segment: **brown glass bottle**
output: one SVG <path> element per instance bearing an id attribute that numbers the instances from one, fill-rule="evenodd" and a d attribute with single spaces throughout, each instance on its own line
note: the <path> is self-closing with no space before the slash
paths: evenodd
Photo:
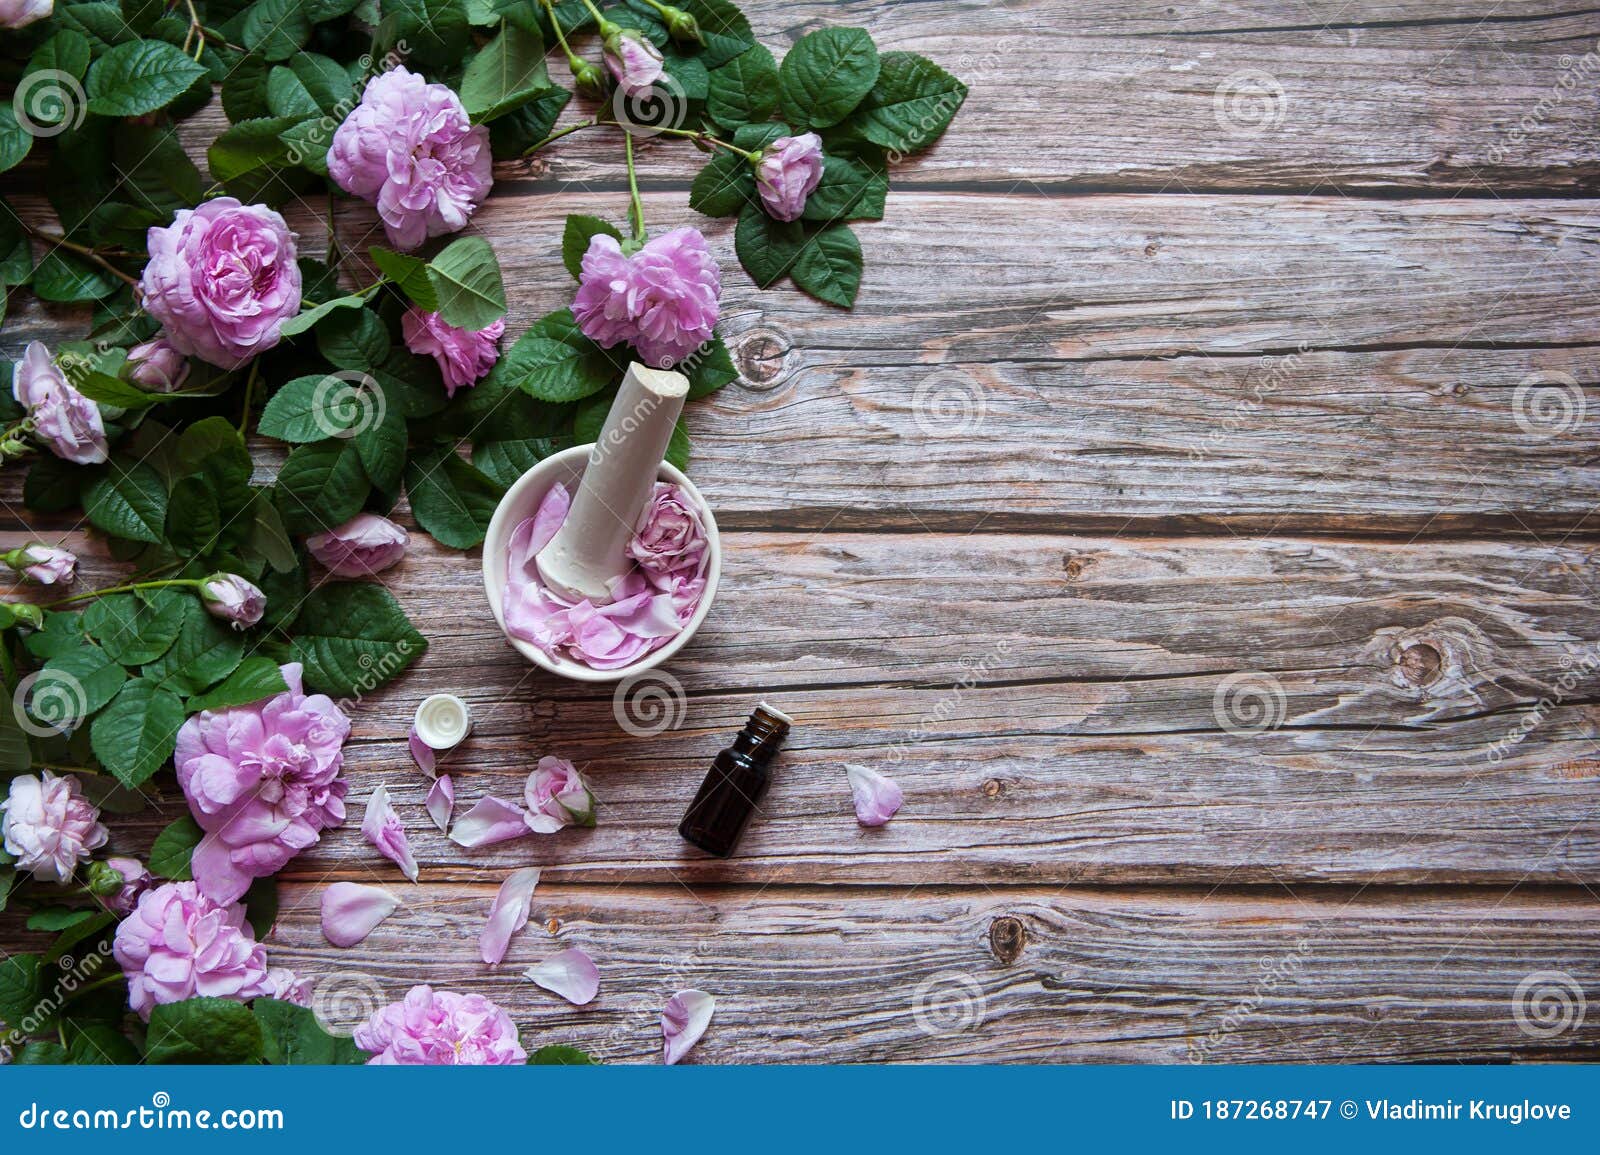
<path id="1" fill-rule="evenodd" d="M 769 764 L 790 730 L 793 719 L 764 702 L 759 705 L 731 745 L 718 753 L 678 829 L 684 839 L 713 855 L 725 857 L 731 854 L 744 828 L 770 782 Z"/>

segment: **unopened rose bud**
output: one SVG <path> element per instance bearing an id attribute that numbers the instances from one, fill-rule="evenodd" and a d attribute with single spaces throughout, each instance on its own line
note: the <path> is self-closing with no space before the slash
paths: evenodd
<path id="1" fill-rule="evenodd" d="M 235 629 L 241 629 L 258 624 L 264 613 L 267 599 L 260 589 L 245 579 L 235 574 L 217 573 L 203 580 L 200 591 L 205 608 L 213 615 L 231 623 Z"/>
<path id="2" fill-rule="evenodd" d="M 630 95 L 642 92 L 652 87 L 663 75 L 664 59 L 660 50 L 637 30 L 621 28 L 608 22 L 610 31 L 606 33 L 603 45 L 603 56 L 606 66 L 622 91 Z"/>
<path id="3" fill-rule="evenodd" d="M 150 391 L 165 393 L 177 390 L 187 377 L 190 369 L 187 359 L 162 336 L 129 349 L 124 372 L 128 380 Z"/>
<path id="4" fill-rule="evenodd" d="M 28 603 L 7 602 L 0 604 L 15 622 L 37 630 L 43 628 L 43 611 L 39 606 Z"/>
<path id="5" fill-rule="evenodd" d="M 704 40 L 696 20 L 691 14 L 675 7 L 667 6 L 659 10 L 666 24 L 669 33 L 673 39 L 682 42 L 691 42 L 703 44 Z"/>
<path id="6" fill-rule="evenodd" d="M 29 580 L 44 585 L 73 582 L 78 559 L 69 551 L 36 543 L 31 543 L 0 555 L 0 561 Z"/>
<path id="7" fill-rule="evenodd" d="M 607 74 L 603 68 L 589 61 L 579 61 L 573 70 L 576 88 L 580 95 L 595 101 L 606 99 L 608 87 Z"/>
<path id="8" fill-rule="evenodd" d="M 119 893 L 124 885 L 124 878 L 114 867 L 103 861 L 95 861 L 90 863 L 85 872 L 85 883 L 90 893 L 98 897 L 105 897 Z"/>

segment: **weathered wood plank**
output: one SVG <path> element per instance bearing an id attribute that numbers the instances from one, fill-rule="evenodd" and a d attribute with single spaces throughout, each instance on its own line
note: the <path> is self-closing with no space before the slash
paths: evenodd
<path id="1" fill-rule="evenodd" d="M 1469 542 L 1408 546 L 1296 540 L 1131 540 L 1009 536 L 774 535 L 727 534 L 724 586 L 709 621 L 664 679 L 649 679 L 623 698 L 538 675 L 504 645 L 477 590 L 477 560 L 416 538 L 410 557 L 384 579 L 431 640 L 429 653 L 392 685 L 348 705 L 356 725 L 347 763 L 356 798 L 387 782 L 408 824 L 427 878 L 472 878 L 481 868 L 535 860 L 561 878 L 850 883 L 941 881 L 1361 880 L 1591 882 L 1600 878 L 1600 763 L 1596 762 L 1600 660 L 1591 550 Z M 417 701 L 438 689 L 464 694 L 477 718 L 470 743 L 447 760 L 464 809 L 484 793 L 516 798 L 535 759 L 549 752 L 572 758 L 591 775 L 603 804 L 598 828 L 467 853 L 433 830 L 421 807 L 425 785 L 403 742 Z M 677 839 L 675 827 L 709 760 L 763 695 L 799 717 L 771 794 L 733 862 L 710 861 Z M 841 767 L 860 761 L 892 771 L 907 792 L 905 811 L 884 831 L 857 828 Z M 291 875 L 361 872 L 378 860 L 351 824 L 291 865 Z M 170 795 L 159 807 L 117 825 L 133 849 L 183 808 Z M 69 538 L 88 555 L 87 580 L 110 580 L 92 545 Z"/>
<path id="2" fill-rule="evenodd" d="M 1328 529 L 1407 534 L 1492 529 L 1516 535 L 1580 528 L 1600 495 L 1600 427 L 1594 420 L 1600 326 L 1600 226 L 1584 201 L 1353 203 L 1338 199 L 1115 196 L 1043 201 L 926 194 L 903 197 L 905 211 L 865 231 L 869 280 L 856 313 L 844 314 L 785 290 L 759 294 L 734 267 L 726 229 L 712 229 L 726 276 L 725 326 L 748 381 L 690 409 L 696 473 L 733 526 L 1037 528 L 1113 531 Z M 570 299 L 571 283 L 555 258 L 566 204 L 550 197 L 496 199 L 478 221 L 496 239 L 512 292 L 511 332 Z M 83 311 L 42 307 L 25 299 L 7 326 L 7 347 L 83 334 Z M 651 196 L 651 218 L 663 226 L 689 218 L 679 198 Z M 347 244 L 371 230 L 370 213 L 341 214 Z M 19 470 L 0 478 L 0 495 L 15 506 Z M 316 227 L 308 213 L 297 219 L 316 252 Z"/>
<path id="3" fill-rule="evenodd" d="M 832 4 L 813 0 L 754 13 L 758 34 L 778 52 L 815 26 L 852 24 L 868 28 L 884 49 L 921 51 L 964 79 L 972 91 L 956 124 L 934 150 L 897 166 L 897 180 L 913 183 L 983 182 L 1021 190 L 1117 187 L 1132 190 L 1458 190 L 1476 194 L 1512 189 L 1591 190 L 1600 186 L 1600 142 L 1591 128 L 1600 112 L 1600 59 L 1585 60 L 1600 38 L 1600 17 L 1563 3 L 1439 5 L 1417 0 L 1392 5 L 1131 3 L 1098 11 L 1046 2 L 902 4 L 889 0 Z M 569 137 L 533 161 L 499 164 L 500 180 L 537 176 L 540 193 L 577 183 L 617 185 L 624 178 L 620 145 L 613 132 Z M 664 139 L 650 147 L 647 172 L 652 181 L 685 182 L 705 159 L 684 144 Z M 186 125 L 185 138 L 200 152 L 223 126 L 215 104 Z M 593 108 L 573 106 L 565 122 L 590 116 Z M 552 62 L 553 73 L 566 82 L 565 64 Z"/>
<path id="4" fill-rule="evenodd" d="M 1519 981 L 1536 972 L 1559 972 L 1593 991 L 1600 925 L 1593 898 L 1534 894 L 1352 893 L 1245 895 L 1012 888 L 1001 892 L 921 887 L 843 893 L 800 888 L 571 887 L 544 883 L 535 894 L 533 923 L 513 939 L 506 961 L 493 971 L 476 960 L 476 939 L 500 872 L 487 873 L 473 885 L 393 886 L 405 905 L 360 946 L 343 952 L 326 944 L 318 930 L 318 885 L 287 885 L 268 958 L 317 978 L 315 1004 L 332 1024 L 348 1024 L 422 980 L 483 994 L 509 1009 L 528 1042 L 577 1044 L 607 1062 L 659 1062 L 659 1008 L 675 991 L 692 986 L 717 996 L 716 1015 L 692 1062 L 1022 1061 L 1026 1062 L 1483 1061 L 1596 1058 L 1600 1037 L 1592 1021 L 1541 1038 L 1519 1029 L 1515 1006 Z M 574 1009 L 521 977 L 523 969 L 570 945 L 585 948 L 601 968 L 600 994 L 588 1007 Z"/>

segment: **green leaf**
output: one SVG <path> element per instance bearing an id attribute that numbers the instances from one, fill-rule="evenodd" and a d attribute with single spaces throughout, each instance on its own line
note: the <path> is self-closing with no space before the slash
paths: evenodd
<path id="1" fill-rule="evenodd" d="M 239 59 L 221 82 L 220 89 L 222 108 L 229 122 L 235 124 L 245 121 L 269 117 L 267 94 L 272 65 L 259 53 L 249 53 Z"/>
<path id="2" fill-rule="evenodd" d="M 286 60 L 304 47 L 311 35 L 312 21 L 302 0 L 256 0 L 244 15 L 241 31 L 244 46 L 268 61 Z"/>
<path id="3" fill-rule="evenodd" d="M 420 258 L 400 253 L 378 246 L 371 246 L 369 253 L 374 263 L 385 276 L 395 283 L 410 300 L 425 312 L 435 312 L 439 310 L 438 296 L 427 274 L 427 262 Z"/>
<path id="4" fill-rule="evenodd" d="M 537 463 L 564 446 L 554 438 L 537 437 L 533 438 L 506 438 L 478 441 L 473 446 L 472 463 L 489 478 L 503 488 L 508 488 Z"/>
<path id="5" fill-rule="evenodd" d="M 308 309 L 304 309 L 282 325 L 280 332 L 283 336 L 293 336 L 310 329 L 321 321 L 336 309 L 360 309 L 366 305 L 366 298 L 359 295 L 347 295 L 324 302 Z"/>
<path id="6" fill-rule="evenodd" d="M 315 53 L 297 53 L 288 60 L 287 65 L 313 100 L 321 113 L 342 120 L 345 111 L 355 95 L 355 86 L 350 74 L 335 59 Z"/>
<path id="7" fill-rule="evenodd" d="M 944 132 L 966 99 L 968 87 L 928 59 L 912 52 L 885 52 L 878 81 L 850 118 L 849 125 L 875 144 L 899 154 L 913 153 L 933 142 Z"/>
<path id="8" fill-rule="evenodd" d="M 519 107 L 550 86 L 546 65 L 543 40 L 536 28 L 526 28 L 517 23 L 504 22 L 500 32 L 467 64 L 458 90 L 463 104 L 473 123 L 486 123 Z"/>
<path id="9" fill-rule="evenodd" d="M 121 282 L 105 269 L 63 249 L 58 247 L 47 250 L 34 272 L 32 290 L 42 300 L 60 303 L 77 303 L 98 300 L 115 292 Z"/>
<path id="10" fill-rule="evenodd" d="M 26 67 L 26 74 L 50 70 L 80 80 L 84 77 L 91 62 L 92 52 L 88 39 L 80 33 L 70 28 L 61 28 L 35 50 Z M 57 108 L 53 110 L 38 110 L 30 115 L 35 122 L 44 125 L 60 123 L 62 115 L 50 116 L 50 112 L 63 113 L 73 110 Z"/>
<path id="11" fill-rule="evenodd" d="M 755 176 L 751 165 L 743 156 L 719 149 L 708 161 L 696 176 L 691 186 L 689 202 L 691 208 L 711 217 L 736 216 L 745 205 L 755 203 L 757 195 Z"/>
<path id="12" fill-rule="evenodd" d="M 248 1008 L 238 1002 L 221 998 L 201 997 L 182 1002 L 158 1005 L 151 1012 L 147 1033 L 146 1062 L 150 1064 L 253 1064 L 262 1061 L 264 1046 L 260 1024 Z"/>
<path id="13" fill-rule="evenodd" d="M 28 156 L 35 137 L 19 123 L 11 102 L 0 103 L 0 172 L 6 171 L 21 163 Z"/>
<path id="14" fill-rule="evenodd" d="M 338 697 L 353 696 L 369 692 L 401 672 L 427 649 L 427 642 L 411 624 L 394 598 L 379 584 L 368 582 L 339 582 L 320 586 L 306 598 L 289 644 L 291 660 L 304 663 L 306 684 L 312 689 Z"/>
<path id="15" fill-rule="evenodd" d="M 206 710 L 218 711 L 234 706 L 251 704 L 285 691 L 287 687 L 278 664 L 267 657 L 253 656 L 245 659 L 220 685 L 204 694 L 197 695 L 189 699 L 187 706 L 191 713 Z"/>
<path id="16" fill-rule="evenodd" d="M 104 373 L 93 371 L 68 371 L 67 375 L 72 384 L 83 394 L 96 402 L 128 410 L 139 410 L 164 399 L 164 395 L 150 393 L 130 383 Z"/>
<path id="17" fill-rule="evenodd" d="M 216 493 L 208 482 L 197 474 L 179 479 L 174 485 L 169 500 L 167 515 L 167 541 L 177 552 L 187 557 L 202 556 L 211 552 L 216 546 L 223 527 L 222 513 Z"/>
<path id="18" fill-rule="evenodd" d="M 621 242 L 622 234 L 613 224 L 598 217 L 580 214 L 570 214 L 566 219 L 562 243 L 563 264 L 576 280 L 581 274 L 581 261 L 595 235 L 606 235 Z"/>
<path id="19" fill-rule="evenodd" d="M 788 274 L 798 258 L 804 241 L 804 231 L 799 222 L 778 222 L 771 218 L 758 205 L 749 204 L 741 212 L 735 231 L 735 251 L 743 267 L 759 287 L 768 288 Z"/>
<path id="20" fill-rule="evenodd" d="M 0 771 L 19 772 L 28 770 L 32 762 L 32 753 L 27 734 L 22 728 L 15 709 L 2 709 L 0 713 Z M 4 909 L 4 898 L 10 889 L 0 887 L 0 910 Z M 0 881 L 4 881 L 4 876 L 0 874 Z"/>
<path id="21" fill-rule="evenodd" d="M 205 832 L 191 816 L 183 815 L 165 827 L 153 842 L 148 861 L 148 868 L 155 876 L 174 881 L 192 880 L 191 860 L 193 852 L 205 836 Z"/>
<path id="22" fill-rule="evenodd" d="M 878 54 L 871 37 L 864 29 L 831 27 L 813 31 L 797 42 L 784 58 L 778 76 L 783 117 L 790 122 L 818 129 L 838 123 L 862 102 L 877 81 L 880 69 Z"/>
<path id="23" fill-rule="evenodd" d="M 480 237 L 463 237 L 453 242 L 432 259 L 427 266 L 427 276 L 438 298 L 440 315 L 447 324 L 471 330 L 484 329 L 506 313 L 506 298 L 498 263 L 489 242 Z"/>
<path id="24" fill-rule="evenodd" d="M 26 925 L 29 930 L 48 932 L 63 930 L 96 915 L 96 910 L 88 908 L 73 908 L 61 906 L 49 906 L 34 911 L 26 920 Z"/>
<path id="25" fill-rule="evenodd" d="M 690 459 L 692 446 L 685 426 L 681 417 L 675 425 L 663 459 L 681 470 L 687 470 Z"/>
<path id="26" fill-rule="evenodd" d="M 186 603 L 194 599 L 194 594 L 185 590 L 160 589 L 136 594 L 116 594 L 97 597 L 82 613 L 82 628 L 116 660 L 126 666 L 141 665 L 156 660 L 172 645 L 181 629 Z"/>
<path id="27" fill-rule="evenodd" d="M 888 184 L 887 177 L 858 162 L 839 156 L 829 155 L 824 158 L 824 169 L 820 182 L 807 199 L 802 216 L 803 220 L 832 222 L 856 219 L 882 219 Z"/>
<path id="28" fill-rule="evenodd" d="M 74 729 L 86 718 L 110 702 L 128 678 L 124 669 L 99 646 L 84 640 L 78 647 L 51 658 L 43 667 L 31 688 L 28 704 L 28 712 L 41 722 L 65 731 Z"/>
<path id="29" fill-rule="evenodd" d="M 858 239 L 847 225 L 835 224 L 824 229 L 806 242 L 793 266 L 792 277 L 796 286 L 823 301 L 845 308 L 853 306 L 862 273 L 862 255 Z"/>
<path id="30" fill-rule="evenodd" d="M 287 163 L 301 166 L 312 172 L 323 176 L 327 176 L 327 155 L 332 139 L 333 130 L 329 128 L 327 118 L 306 119 L 281 133 L 281 139 L 285 147 Z"/>
<path id="31" fill-rule="evenodd" d="M 70 1023 L 67 1028 L 68 1044 L 68 1062 L 77 1065 L 136 1065 L 142 1060 L 137 1048 L 114 1026 L 104 1023 Z"/>
<path id="32" fill-rule="evenodd" d="M 514 159 L 521 156 L 523 152 L 548 136 L 573 94 L 556 84 L 536 93 L 525 105 L 498 118 L 489 125 L 492 156 L 498 160 Z"/>
<path id="33" fill-rule="evenodd" d="M 408 443 L 408 434 L 404 416 L 399 406 L 385 406 L 381 419 L 369 422 L 353 439 L 359 457 L 368 477 L 374 486 L 383 491 L 393 491 L 399 485 L 406 462 Z"/>
<path id="34" fill-rule="evenodd" d="M 42 991 L 39 955 L 30 953 L 14 953 L 0 961 L 0 1020 L 15 1025 L 30 1017 L 37 1009 Z"/>
<path id="35" fill-rule="evenodd" d="M 91 745 L 97 758 L 125 787 L 137 787 L 154 775 L 172 755 L 177 734 L 185 718 L 183 703 L 177 695 L 148 679 L 140 678 L 128 683 L 94 720 L 90 728 Z"/>
<path id="36" fill-rule="evenodd" d="M 539 1048 L 531 1054 L 528 1060 L 528 1065 L 569 1065 L 574 1066 L 597 1065 L 593 1058 L 578 1048 L 563 1044 L 554 1044 Z"/>
<path id="37" fill-rule="evenodd" d="M 339 310 L 325 317 L 317 326 L 315 331 L 318 350 L 330 362 L 340 369 L 365 371 L 383 363 L 390 349 L 389 332 L 378 315 L 369 309 Z"/>
<path id="38" fill-rule="evenodd" d="M 156 544 L 161 543 L 167 510 L 168 494 L 160 476 L 152 467 L 141 462 L 126 464 L 113 459 L 108 467 L 86 486 L 83 492 L 84 507 L 91 523 L 108 534 L 126 539 Z"/>
<path id="39" fill-rule="evenodd" d="M 358 1048 L 350 1038 L 333 1036 L 324 1030 L 310 1008 L 279 1000 L 259 998 L 252 1004 L 252 1012 L 260 1024 L 264 1040 L 264 1057 L 270 1065 L 336 1065 L 365 1063 L 369 1056 Z"/>
<path id="40" fill-rule="evenodd" d="M 739 8 L 728 0 L 678 0 L 676 6 L 690 13 L 695 19 L 701 32 L 704 46 L 698 57 L 708 69 L 714 69 L 737 57 L 757 42 L 748 21 Z"/>
<path id="41" fill-rule="evenodd" d="M 707 112 L 718 122 L 729 128 L 768 120 L 776 110 L 779 102 L 779 79 L 778 68 L 770 51 L 758 43 L 710 73 L 707 100 Z"/>
<path id="42" fill-rule="evenodd" d="M 421 527 L 442 544 L 457 549 L 471 548 L 482 542 L 490 520 L 504 492 L 503 488 L 446 446 L 421 455 L 412 461 L 406 473 L 406 481 L 413 514 Z"/>
<path id="43" fill-rule="evenodd" d="M 281 138 L 284 131 L 299 123 L 298 118 L 268 117 L 240 121 L 217 137 L 207 150 L 207 164 L 214 179 L 241 193 L 262 190 L 274 180 L 279 172 L 291 163 L 287 146 Z"/>
<path id="44" fill-rule="evenodd" d="M 30 468 L 23 485 L 23 500 L 26 507 L 36 512 L 55 513 L 74 508 L 80 504 L 79 494 L 82 483 L 79 467 L 53 456 L 46 456 L 35 461 Z"/>
<path id="45" fill-rule="evenodd" d="M 240 664 L 244 655 L 243 635 L 207 612 L 197 597 L 187 600 L 183 625 L 176 640 L 162 657 L 144 667 L 141 675 L 180 695 L 197 693 L 225 678 Z"/>
<path id="46" fill-rule="evenodd" d="M 359 373 L 313 375 L 293 379 L 279 389 L 264 408 L 258 424 L 259 434 L 298 444 L 314 442 L 333 437 L 349 437 L 381 407 L 387 407 L 387 397 L 379 398 L 383 385 L 375 378 L 366 378 L 373 383 L 368 385 Z"/>
<path id="47" fill-rule="evenodd" d="M 465 54 L 469 43 L 470 28 L 463 4 L 458 0 L 387 0 L 382 6 L 384 25 L 392 30 L 395 44 L 404 43 L 409 54 L 426 65 L 442 68 L 458 65 Z"/>
<path id="48" fill-rule="evenodd" d="M 89 68 L 86 85 L 89 112 L 114 118 L 140 116 L 164 107 L 206 74 L 206 69 L 175 46 L 161 41 L 141 40 L 118 45 L 110 49 Z"/>
<path id="49" fill-rule="evenodd" d="M 721 336 L 715 336 L 709 344 L 698 351 L 691 361 L 679 366 L 679 371 L 685 373 L 690 383 L 687 397 L 692 400 L 706 396 L 737 379 L 738 371 L 734 365 L 729 351 Z"/>
<path id="50" fill-rule="evenodd" d="M 264 941 L 270 933 L 278 915 L 279 903 L 275 876 L 257 877 L 248 888 L 243 899 L 246 919 L 258 941 Z"/>
<path id="51" fill-rule="evenodd" d="M 341 525 L 360 511 L 371 489 L 354 440 L 349 438 L 332 438 L 327 440 L 297 447 L 291 451 L 279 474 L 276 487 L 279 508 L 286 526 L 292 533 L 321 533 Z"/>
<path id="52" fill-rule="evenodd" d="M 320 116 L 320 110 L 316 102 L 292 69 L 284 65 L 279 65 L 272 68 L 268 78 L 267 99 L 269 111 L 274 117 L 292 117 L 298 119 Z"/>
<path id="53" fill-rule="evenodd" d="M 18 1050 L 12 1062 L 19 1066 L 44 1065 L 61 1065 L 70 1062 L 69 1052 L 58 1043 L 46 1041 L 33 1041 L 27 1043 Z"/>
<path id="54" fill-rule="evenodd" d="M 516 386 L 534 398 L 555 402 L 580 400 L 616 382 L 620 369 L 608 354 L 582 334 L 570 310 L 563 308 L 541 318 L 504 354 L 491 371 L 488 380 Z"/>
<path id="55" fill-rule="evenodd" d="M 445 408 L 449 399 L 445 391 L 437 368 L 431 359 L 413 356 L 403 345 L 392 349 L 384 364 L 371 372 L 382 392 L 386 406 L 399 409 L 406 419 L 413 420 L 435 415 Z M 480 386 L 468 393 L 477 392 Z"/>

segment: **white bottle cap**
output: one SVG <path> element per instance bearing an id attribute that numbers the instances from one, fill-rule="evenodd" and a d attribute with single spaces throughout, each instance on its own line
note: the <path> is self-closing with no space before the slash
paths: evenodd
<path id="1" fill-rule="evenodd" d="M 448 750 L 459 744 L 470 732 L 472 723 L 468 703 L 454 694 L 440 693 L 425 698 L 418 706 L 414 720 L 415 731 L 424 743 L 436 751 Z"/>

